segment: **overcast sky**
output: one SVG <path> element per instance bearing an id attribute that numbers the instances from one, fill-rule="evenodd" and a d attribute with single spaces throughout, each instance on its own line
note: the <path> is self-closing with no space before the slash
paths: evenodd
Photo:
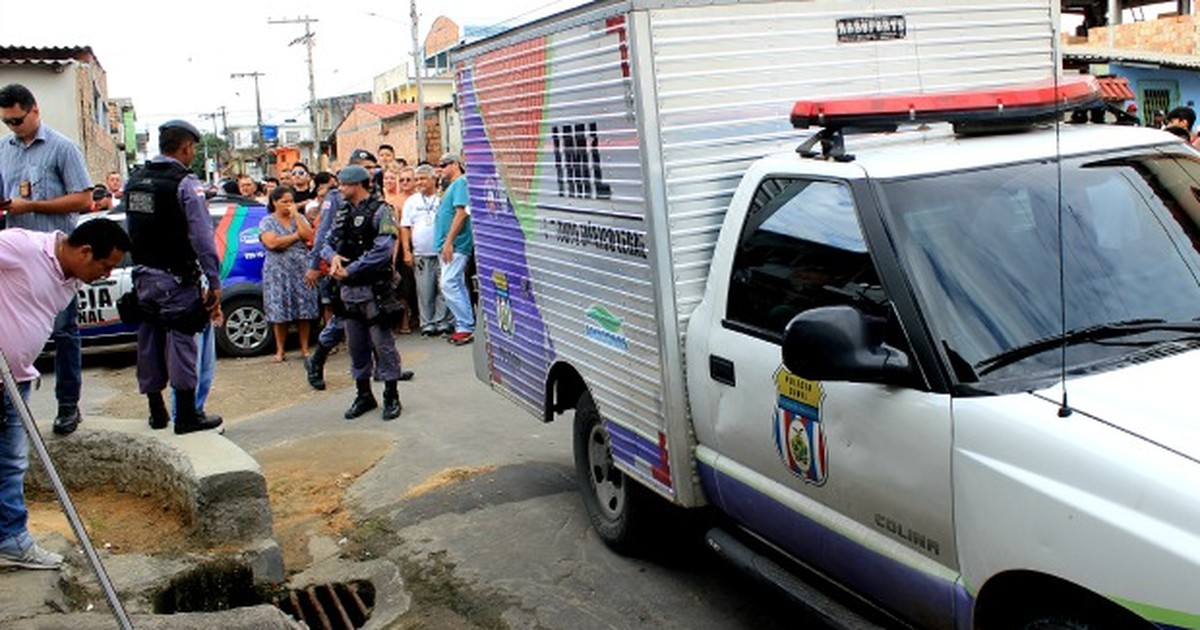
<path id="1" fill-rule="evenodd" d="M 132 97 L 138 117 L 139 132 L 171 118 L 187 118 L 209 130 L 213 124 L 199 115 L 226 106 L 230 124 L 251 124 L 256 120 L 253 80 L 229 78 L 231 73 L 263 72 L 259 80 L 265 123 L 281 123 L 287 118 L 307 119 L 308 86 L 305 45 L 288 43 L 305 33 L 303 24 L 272 25 L 267 20 L 292 19 L 306 15 L 319 21 L 311 25 L 316 43 L 313 52 L 317 98 L 371 90 L 374 77 L 411 59 L 412 43 L 408 2 L 316 0 L 261 1 L 205 0 L 183 3 L 150 2 L 141 0 L 101 3 L 78 0 L 37 0 L 19 5 L 7 6 L 0 23 L 0 45 L 90 46 L 106 71 L 110 97 Z M 442 14 L 464 27 L 523 21 L 579 5 L 583 0 L 457 0 L 453 3 L 417 0 L 422 44 L 431 22 Z M 185 15 L 185 8 L 198 9 Z"/>

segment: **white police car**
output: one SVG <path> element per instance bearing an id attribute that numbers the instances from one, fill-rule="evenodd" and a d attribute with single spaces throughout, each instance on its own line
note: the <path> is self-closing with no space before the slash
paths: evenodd
<path id="1" fill-rule="evenodd" d="M 266 319 L 262 295 L 262 266 L 266 250 L 259 239 L 259 223 L 267 212 L 265 206 L 253 199 L 229 195 L 219 195 L 208 199 L 208 208 L 213 221 L 217 251 L 220 266 L 225 322 L 217 331 L 216 343 L 224 355 L 240 357 L 261 354 L 270 346 L 272 339 L 271 327 Z M 131 264 L 128 257 L 109 277 L 82 287 L 78 294 L 78 321 L 84 346 L 97 346 L 132 342 L 136 340 L 136 327 L 122 322 L 117 312 L 116 303 L 120 296 L 132 289 Z M 120 205 L 111 211 L 83 216 L 81 220 L 105 217 L 124 223 L 124 215 Z"/>

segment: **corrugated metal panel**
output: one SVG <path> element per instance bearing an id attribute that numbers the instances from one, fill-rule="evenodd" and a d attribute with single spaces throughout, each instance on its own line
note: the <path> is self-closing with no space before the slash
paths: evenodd
<path id="1" fill-rule="evenodd" d="M 459 55 L 466 157 L 482 293 L 490 346 L 492 384 L 540 414 L 547 371 L 555 361 L 567 361 L 581 371 L 606 419 L 617 421 L 656 443 L 663 426 L 662 390 L 655 294 L 646 249 L 646 208 L 637 127 L 633 112 L 624 17 L 614 11 L 607 13 L 581 12 L 565 30 L 489 43 L 474 55 Z"/>
<path id="2" fill-rule="evenodd" d="M 860 2 L 785 2 L 665 8 L 651 11 L 656 84 L 680 331 L 702 297 L 712 253 L 728 202 L 749 163 L 766 154 L 794 149 L 803 138 L 787 122 L 791 106 L 799 98 L 968 89 L 1050 77 L 1054 69 L 1051 47 L 1052 12 L 1046 0 L 1017 0 L 999 3 L 967 2 Z M 841 17 L 904 15 L 907 26 L 906 38 L 889 41 L 838 43 L 834 26 Z"/>

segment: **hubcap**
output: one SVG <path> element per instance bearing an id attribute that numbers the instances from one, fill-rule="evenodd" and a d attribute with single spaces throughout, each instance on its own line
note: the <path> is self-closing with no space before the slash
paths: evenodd
<path id="1" fill-rule="evenodd" d="M 247 351 L 255 350 L 265 343 L 269 329 L 269 325 L 265 318 L 265 314 L 260 310 L 250 306 L 242 306 L 227 315 L 225 326 L 229 340 L 234 346 Z"/>
<path id="2" fill-rule="evenodd" d="M 624 476 L 613 464 L 607 431 L 598 423 L 592 427 L 589 437 L 588 455 L 589 475 L 600 509 L 609 519 L 616 519 L 622 515 L 625 499 Z"/>

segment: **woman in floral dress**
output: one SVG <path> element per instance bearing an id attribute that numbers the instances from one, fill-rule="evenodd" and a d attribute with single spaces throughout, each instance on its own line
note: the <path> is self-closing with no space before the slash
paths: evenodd
<path id="1" fill-rule="evenodd" d="M 263 289 L 266 318 L 273 326 L 276 350 L 274 362 L 285 361 L 285 344 L 288 327 L 294 321 L 297 325 L 302 357 L 307 357 L 311 322 L 319 313 L 317 291 L 304 284 L 304 273 L 307 267 L 307 243 L 313 239 L 313 228 L 294 203 L 294 190 L 286 186 L 280 186 L 271 191 L 268 203 L 269 214 L 260 221 L 260 239 L 267 250 L 263 266 Z"/>

